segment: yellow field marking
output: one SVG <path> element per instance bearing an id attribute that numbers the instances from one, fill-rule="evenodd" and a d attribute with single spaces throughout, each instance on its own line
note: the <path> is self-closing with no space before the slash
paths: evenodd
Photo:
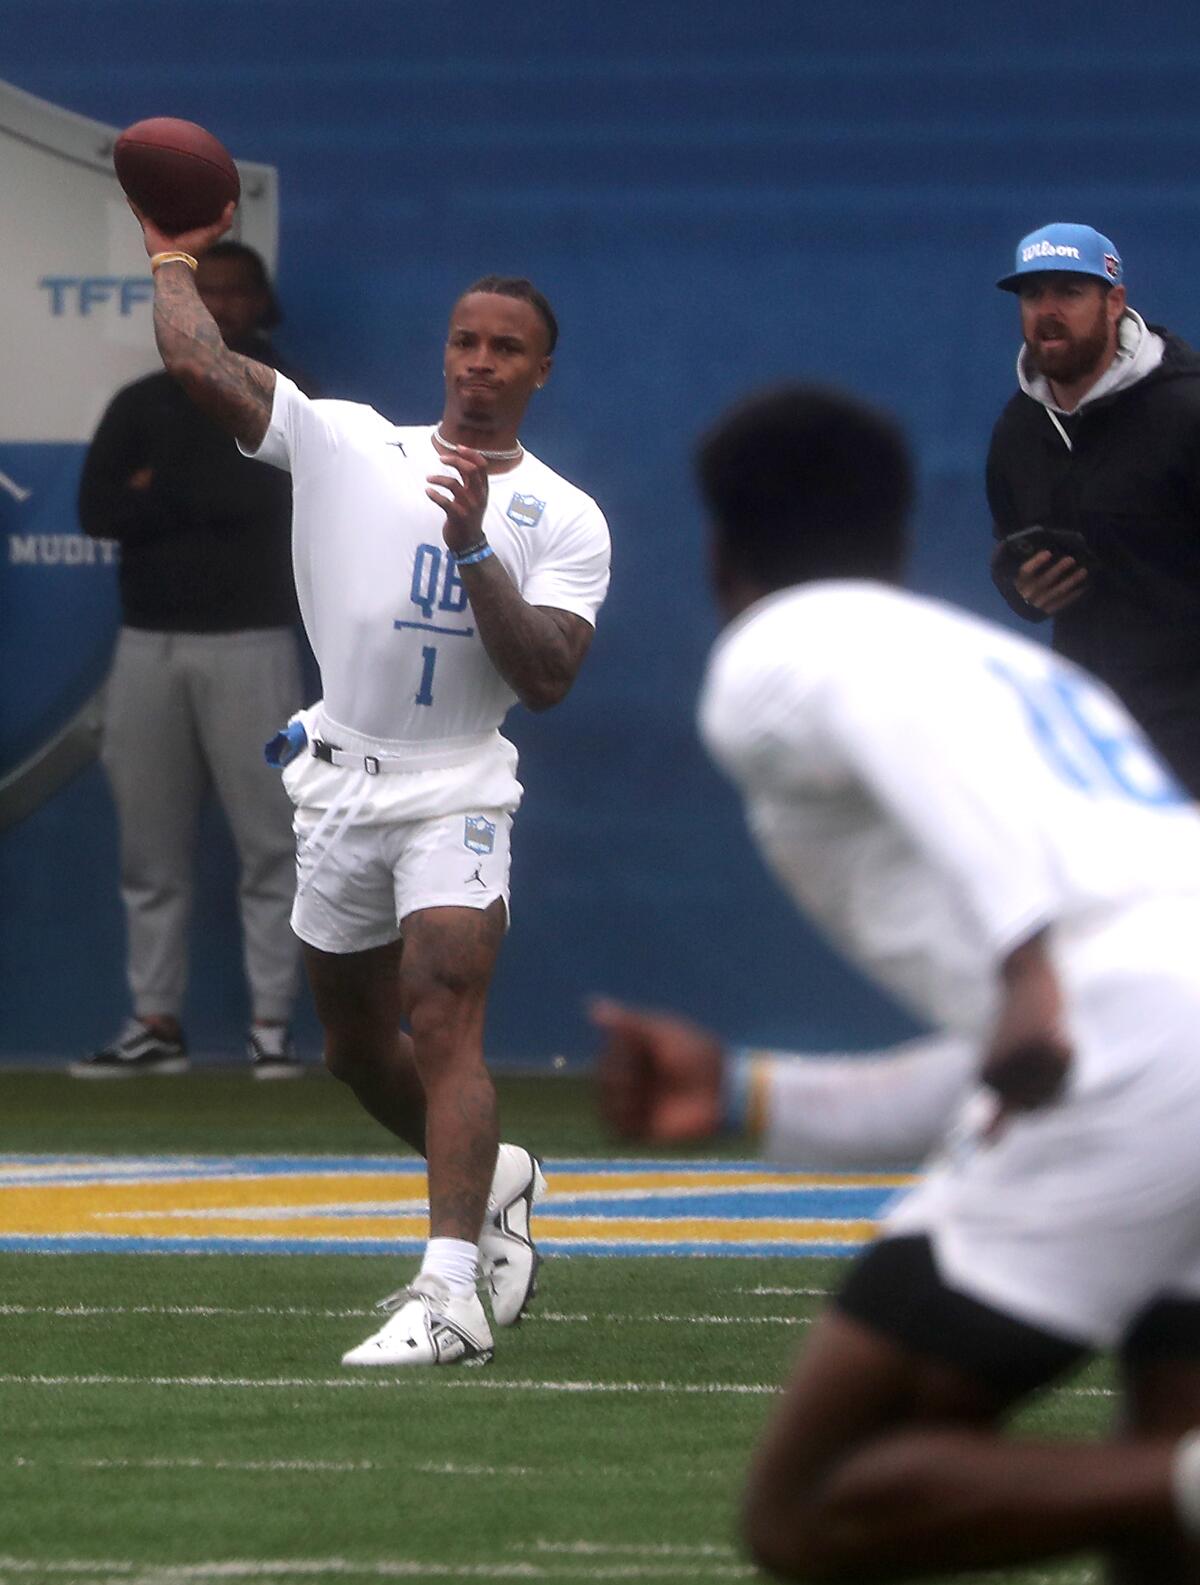
<path id="1" fill-rule="evenodd" d="M 186 1230 L 168 1216 L 170 1211 L 228 1211 L 239 1232 L 245 1230 L 245 1211 L 249 1204 L 302 1213 L 304 1208 L 351 1202 L 424 1203 L 427 1189 L 423 1175 L 350 1175 L 331 1173 L 316 1175 L 252 1175 L 216 1178 L 158 1178 L 154 1180 L 0 1186 L 0 1234 L 27 1235 L 70 1230 L 103 1233 L 134 1231 L 127 1219 L 146 1217 L 146 1222 L 158 1222 L 177 1235 Z M 285 1215 L 264 1225 L 282 1230 L 292 1220 Z M 218 1227 L 205 1218 L 204 1232 L 215 1233 Z M 322 1218 L 323 1232 L 330 1232 L 331 1222 Z M 114 1218 L 120 1218 L 124 1226 L 114 1226 Z M 260 1221 L 255 1230 L 265 1230 Z"/>
<path id="2" fill-rule="evenodd" d="M 426 1182 L 423 1172 L 307 1169 L 296 1173 L 234 1173 L 220 1176 L 168 1175 L 156 1162 L 153 1177 L 105 1179 L 101 1163 L 91 1181 L 0 1185 L 0 1236 L 348 1240 L 423 1239 L 427 1234 Z M 540 1238 L 569 1241 L 696 1242 L 860 1242 L 872 1235 L 874 1224 L 861 1216 L 845 1220 L 832 1216 L 739 1216 L 719 1213 L 690 1216 L 674 1195 L 757 1193 L 820 1188 L 893 1188 L 911 1181 L 906 1174 L 874 1174 L 845 1177 L 765 1171 L 609 1167 L 592 1171 L 563 1170 L 551 1176 L 550 1191 L 537 1217 Z M 620 1214 L 620 1202 L 642 1195 L 663 1198 L 665 1215 Z M 606 1200 L 617 1214 L 566 1215 L 573 1202 Z"/>
<path id="3" fill-rule="evenodd" d="M 813 1189 L 899 1188 L 913 1183 L 912 1173 L 872 1173 L 836 1174 L 762 1170 L 753 1172 L 712 1169 L 666 1169 L 640 1170 L 622 1167 L 596 1172 L 567 1171 L 555 1173 L 550 1182 L 549 1201 L 553 1201 L 556 1190 L 578 1197 L 595 1197 L 605 1192 L 701 1190 L 716 1192 L 733 1189 L 751 1191 Z"/>

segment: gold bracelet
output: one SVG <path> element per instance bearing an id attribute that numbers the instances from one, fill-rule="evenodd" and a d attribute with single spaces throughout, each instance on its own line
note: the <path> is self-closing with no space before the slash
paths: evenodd
<path id="1" fill-rule="evenodd" d="M 198 262 L 195 257 L 183 251 L 162 251 L 153 255 L 149 260 L 152 276 L 162 265 L 172 262 L 183 262 L 194 272 L 197 268 Z"/>

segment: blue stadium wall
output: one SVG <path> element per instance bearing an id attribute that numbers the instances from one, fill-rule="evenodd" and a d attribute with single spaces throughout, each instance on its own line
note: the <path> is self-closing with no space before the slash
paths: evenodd
<path id="1" fill-rule="evenodd" d="M 1200 333 L 1200 51 L 1192 6 L 1046 5 L 757 1 L 753 4 L 509 5 L 181 0 L 4 0 L 2 76 L 28 92 L 115 125 L 167 112 L 209 124 L 239 155 L 278 166 L 281 187 L 280 288 L 288 319 L 280 343 L 329 393 L 368 401 L 402 422 L 436 416 L 444 314 L 460 287 L 487 270 L 528 273 L 548 292 L 564 327 L 555 376 L 525 429 L 536 451 L 599 498 L 614 529 L 614 583 L 592 654 L 570 701 L 546 718 L 511 717 L 528 791 L 516 844 L 514 921 L 495 991 L 489 1046 L 499 1059 L 587 1058 L 583 999 L 594 990 L 688 1008 L 733 1036 L 824 1046 L 884 1040 L 910 1027 L 900 1012 L 863 988 L 792 915 L 752 855 L 733 797 L 704 763 L 692 736 L 693 703 L 714 624 L 703 578 L 702 529 L 687 462 L 696 432 L 748 388 L 792 375 L 844 383 L 899 412 L 916 446 L 922 490 L 914 584 L 1006 620 L 986 575 L 989 530 L 980 477 L 990 425 L 1012 386 L 1017 339 L 1013 302 L 992 288 L 1020 234 L 1049 219 L 1087 220 L 1115 237 L 1125 256 L 1133 306 L 1194 340 Z M 113 815 L 95 766 L 0 841 L 1 1055 L 75 1052 L 108 1032 L 126 1009 Z M 187 1025 L 197 1048 L 234 1052 L 245 1019 L 229 840 L 215 816 L 205 827 Z M 317 1044 L 310 1010 L 302 1010 L 304 1044 Z"/>

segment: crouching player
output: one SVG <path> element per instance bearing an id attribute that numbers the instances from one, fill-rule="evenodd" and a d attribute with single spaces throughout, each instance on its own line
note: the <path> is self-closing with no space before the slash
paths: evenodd
<path id="1" fill-rule="evenodd" d="M 951 608 L 900 591 L 912 481 L 904 444 L 888 420 L 839 395 L 795 386 L 761 396 L 728 416 L 701 443 L 698 472 L 712 523 L 716 592 L 729 623 L 711 657 L 699 713 L 702 737 L 740 790 L 756 842 L 786 889 L 860 967 L 945 1033 L 943 1049 L 918 1052 L 912 1082 L 869 1065 L 856 1142 L 895 1132 L 871 1113 L 880 1083 L 905 1096 L 911 1142 L 955 1112 L 939 1150 L 816 1325 L 752 1467 L 744 1523 L 754 1557 L 779 1577 L 804 1580 L 882 1580 L 1006 1565 L 1091 1549 L 1106 1553 L 1115 1580 L 1146 1585 L 1200 1581 L 1200 820 L 1109 693 L 1049 651 Z M 793 1116 L 812 1089 L 784 1064 L 725 1057 L 717 1040 L 691 1025 L 606 1004 L 596 1010 L 607 1037 L 601 1068 L 608 1115 L 621 1131 L 651 1138 L 693 1137 L 755 1110 L 773 1141 L 803 1149 L 815 1122 Z M 1004 1434 L 1000 1422 L 1020 1403 L 1100 1349 L 1117 1352 L 1124 1403 L 1119 1431 L 1105 1443 L 1047 1442 Z M 835 1085 L 839 1106 L 853 1110 L 849 1076 Z M 964 1052 L 974 1071 L 963 1104 Z"/>

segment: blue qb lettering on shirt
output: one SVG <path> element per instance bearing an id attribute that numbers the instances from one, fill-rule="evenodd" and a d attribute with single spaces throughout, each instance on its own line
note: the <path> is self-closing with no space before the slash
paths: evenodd
<path id="1" fill-rule="evenodd" d="M 410 592 L 413 603 L 418 606 L 427 620 L 431 620 L 435 608 L 441 611 L 460 612 L 465 609 L 467 602 L 467 591 L 458 574 L 454 559 L 439 546 L 423 543 L 417 547 Z M 443 561 L 446 566 L 442 575 Z"/>
<path id="2" fill-rule="evenodd" d="M 392 625 L 397 630 L 416 629 L 444 636 L 472 638 L 474 627 L 437 625 L 432 620 L 435 609 L 440 612 L 461 613 L 468 604 L 467 589 L 458 575 L 453 555 L 439 545 L 421 543 L 416 549 L 409 597 L 425 618 L 424 622 L 397 618 Z M 421 649 L 422 667 L 414 702 L 423 706 L 432 706 L 434 673 L 437 657 L 437 646 L 427 645 Z"/>
<path id="3" fill-rule="evenodd" d="M 1117 795 L 1145 805 L 1162 807 L 1187 803 L 1189 799 L 1132 723 L 1122 718 L 1102 692 L 1082 676 L 1063 670 L 1040 678 L 1024 677 L 993 658 L 986 662 L 990 672 L 1017 692 L 1039 750 L 1058 775 L 1073 787 L 1092 796 Z"/>

